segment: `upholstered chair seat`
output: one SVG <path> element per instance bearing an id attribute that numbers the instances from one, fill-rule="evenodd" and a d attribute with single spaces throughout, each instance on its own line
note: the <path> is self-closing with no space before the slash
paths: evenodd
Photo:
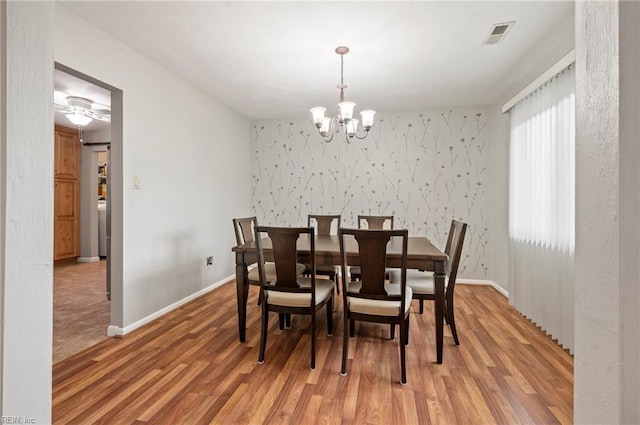
<path id="1" fill-rule="evenodd" d="M 348 305 L 351 312 L 371 315 L 384 316 L 397 316 L 400 314 L 401 302 L 399 301 L 377 300 L 365 298 L 348 297 Z M 400 295 L 400 284 L 385 284 L 385 289 L 389 295 Z M 361 281 L 353 281 L 347 283 L 347 288 L 349 292 L 359 293 L 362 283 Z M 405 313 L 409 310 L 411 304 L 412 294 L 411 288 L 407 287 L 405 294 Z"/>
<path id="2" fill-rule="evenodd" d="M 414 294 L 421 294 L 426 295 L 431 294 L 435 294 L 435 284 L 433 272 L 419 271 L 420 270 L 409 269 L 407 272 L 407 286 L 411 288 Z M 400 271 L 394 269 L 390 274 L 389 279 L 390 283 L 400 283 Z M 448 285 L 448 277 L 445 277 L 445 289 Z"/>
<path id="3" fill-rule="evenodd" d="M 293 307 L 309 307 L 311 302 L 311 293 L 299 293 L 276 291 L 269 291 L 265 291 L 269 304 L 274 305 Z M 316 306 L 326 301 L 332 294 L 334 283 L 330 279 L 317 278 L 315 288 L 315 296 Z M 303 277 L 299 277 L 297 281 L 301 288 L 311 288 L 311 278 Z M 273 285 L 277 284 L 275 280 L 272 284 Z"/>
<path id="4" fill-rule="evenodd" d="M 271 262 L 265 262 L 266 281 L 271 282 L 276 279 L 276 274 L 275 263 Z M 249 281 L 256 282 L 260 281 L 259 275 L 259 271 L 256 263 L 249 265 L 248 268 L 248 277 Z M 298 275 L 302 275 L 306 269 L 305 264 L 297 263 L 296 268 Z"/>

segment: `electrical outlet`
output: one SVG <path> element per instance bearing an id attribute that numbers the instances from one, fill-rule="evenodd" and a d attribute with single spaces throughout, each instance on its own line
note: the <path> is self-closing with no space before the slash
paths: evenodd
<path id="1" fill-rule="evenodd" d="M 208 268 L 212 266 L 213 264 L 213 256 L 209 256 L 207 257 L 206 258 L 206 268 Z"/>

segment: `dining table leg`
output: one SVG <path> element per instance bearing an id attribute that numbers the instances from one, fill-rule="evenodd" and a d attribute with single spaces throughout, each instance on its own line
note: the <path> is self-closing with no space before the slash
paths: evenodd
<path id="1" fill-rule="evenodd" d="M 237 301 L 238 322 L 239 338 L 240 342 L 245 342 L 246 338 L 246 316 L 248 292 L 249 287 L 248 282 L 248 274 L 247 267 L 244 256 L 244 253 L 240 252 L 236 252 L 236 279 Z"/>
<path id="2" fill-rule="evenodd" d="M 445 262 L 436 262 L 435 267 L 434 279 L 435 293 L 435 310 L 436 337 L 437 359 L 437 363 L 442 365 L 443 359 L 443 335 L 444 321 L 445 299 Z"/>

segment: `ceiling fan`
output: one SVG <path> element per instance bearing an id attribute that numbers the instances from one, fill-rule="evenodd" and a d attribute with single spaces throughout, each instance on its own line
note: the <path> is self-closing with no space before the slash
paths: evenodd
<path id="1" fill-rule="evenodd" d="M 96 103 L 86 98 L 75 96 L 65 96 L 67 97 L 55 99 L 55 107 L 57 111 L 66 114 L 66 117 L 75 125 L 81 127 L 87 125 L 94 119 L 110 122 L 110 108 L 109 106 Z"/>

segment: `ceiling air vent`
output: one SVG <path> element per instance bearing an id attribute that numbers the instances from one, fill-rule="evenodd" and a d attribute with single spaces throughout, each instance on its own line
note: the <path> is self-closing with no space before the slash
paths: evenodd
<path id="1" fill-rule="evenodd" d="M 508 22 L 493 24 L 490 30 L 488 35 L 482 45 L 492 45 L 501 43 L 504 39 L 507 34 L 516 22 L 512 21 Z"/>

